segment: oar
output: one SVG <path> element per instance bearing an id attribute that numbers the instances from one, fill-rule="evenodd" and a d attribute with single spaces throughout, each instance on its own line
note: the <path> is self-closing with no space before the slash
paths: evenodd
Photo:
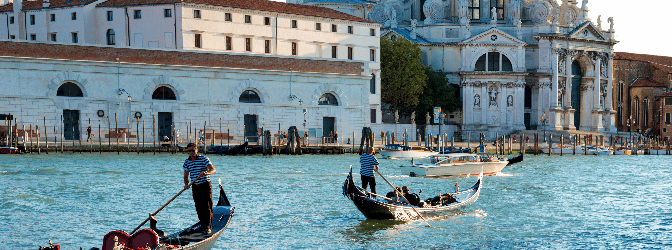
<path id="1" fill-rule="evenodd" d="M 150 220 L 151 216 L 155 216 L 159 212 L 180 195 L 191 186 L 193 185 L 195 181 L 199 179 L 200 178 L 196 178 L 196 179 L 192 181 L 178 193 L 174 196 L 166 203 L 153 213 L 138 226 L 128 235 L 131 235 L 137 230 L 141 227 L 148 221 Z"/>
<path id="2" fill-rule="evenodd" d="M 432 227 L 431 226 L 427 221 L 415 208 L 402 194 L 400 194 L 398 190 L 396 190 L 395 186 L 390 183 L 380 172 L 376 171 L 382 179 L 386 181 L 393 189 L 396 194 L 397 192 L 397 195 L 402 197 L 410 206 L 423 220 L 427 225 L 428 227 Z"/>

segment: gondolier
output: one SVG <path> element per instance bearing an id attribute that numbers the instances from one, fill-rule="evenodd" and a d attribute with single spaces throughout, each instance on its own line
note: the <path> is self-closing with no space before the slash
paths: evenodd
<path id="1" fill-rule="evenodd" d="M 213 204 L 212 199 L 212 189 L 209 175 L 217 173 L 208 157 L 198 155 L 198 148 L 195 143 L 190 143 L 187 145 L 189 157 L 185 161 L 183 166 L 184 174 L 184 182 L 185 188 L 189 184 L 189 180 L 196 180 L 192 186 L 192 193 L 195 206 L 201 226 L 198 230 L 208 234 L 211 234 L 213 210 L 212 209 Z"/>
<path id="2" fill-rule="evenodd" d="M 377 172 L 379 167 L 379 163 L 374 155 L 374 151 L 373 147 L 367 147 L 366 153 L 361 155 L 360 160 L 361 167 L 360 172 L 362 184 L 362 188 L 366 191 L 367 185 L 371 185 L 371 193 L 376 193 L 376 183 L 375 178 L 374 171 Z"/>

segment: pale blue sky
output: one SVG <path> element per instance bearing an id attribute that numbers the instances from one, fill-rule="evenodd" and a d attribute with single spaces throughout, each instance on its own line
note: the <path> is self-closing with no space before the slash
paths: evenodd
<path id="1" fill-rule="evenodd" d="M 614 17 L 614 28 L 616 32 L 616 39 L 621 42 L 614 47 L 617 52 L 626 52 L 667 56 L 672 57 L 672 34 L 669 33 L 667 26 L 672 24 L 672 0 L 589 0 L 588 6 L 589 10 L 589 16 L 593 22 L 596 22 L 598 15 L 602 15 L 602 25 L 603 29 L 609 29 L 608 17 Z M 581 6 L 583 0 L 579 0 L 578 6 Z M 286 2 L 283 0 L 277 0 L 275 1 Z M 563 0 L 555 0 L 560 2 Z"/>

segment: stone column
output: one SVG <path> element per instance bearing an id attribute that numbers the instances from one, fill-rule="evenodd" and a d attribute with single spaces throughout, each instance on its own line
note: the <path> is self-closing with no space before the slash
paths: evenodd
<path id="1" fill-rule="evenodd" d="M 559 85 L 558 78 L 558 60 L 559 58 L 557 49 L 553 48 L 551 50 L 551 68 L 553 76 L 552 75 L 552 79 L 551 86 L 552 84 L 551 97 L 551 109 L 557 109 L 559 105 L 558 104 L 559 95 L 558 90 Z"/>
<path id="2" fill-rule="evenodd" d="M 593 96 L 592 119 L 592 124 L 593 124 L 591 129 L 594 131 L 600 131 L 604 130 L 602 123 L 602 114 L 600 106 L 601 90 L 601 57 L 596 53 L 594 54 L 595 70 L 595 74 L 593 85 Z"/>
<path id="3" fill-rule="evenodd" d="M 572 107 L 572 76 L 572 61 L 578 53 L 574 50 L 567 49 L 567 52 L 565 58 L 565 107 L 570 107 L 572 108 L 567 109 L 565 113 L 565 118 L 567 121 L 567 127 L 569 130 L 573 130 L 577 129 L 577 125 L 574 120 L 574 114 L 576 107 Z"/>
<path id="4" fill-rule="evenodd" d="M 607 88 L 607 97 L 605 101 L 605 110 L 608 115 L 607 126 L 608 126 L 607 130 L 609 131 L 616 132 L 617 130 L 615 123 L 615 118 L 616 112 L 613 108 L 613 99 L 612 95 L 613 91 L 613 63 L 614 53 L 608 53 L 606 58 L 608 63 L 607 70 L 608 83 Z"/>

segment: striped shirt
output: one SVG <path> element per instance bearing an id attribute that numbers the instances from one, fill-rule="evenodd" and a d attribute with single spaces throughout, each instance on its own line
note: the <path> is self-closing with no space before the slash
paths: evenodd
<path id="1" fill-rule="evenodd" d="M 365 153 L 361 155 L 360 160 L 361 167 L 360 170 L 360 174 L 363 176 L 375 177 L 373 171 L 373 166 L 376 166 L 380 164 L 378 162 L 374 155 L 370 155 L 370 154 Z"/>
<path id="2" fill-rule="evenodd" d="M 183 166 L 183 170 L 189 172 L 189 176 L 192 181 L 196 179 L 201 172 L 207 171 L 207 166 L 211 164 L 209 158 L 199 155 L 195 161 L 191 161 L 190 158 L 186 159 Z M 202 184 L 210 181 L 209 175 L 205 175 L 205 176 L 197 180 L 194 185 Z"/>

